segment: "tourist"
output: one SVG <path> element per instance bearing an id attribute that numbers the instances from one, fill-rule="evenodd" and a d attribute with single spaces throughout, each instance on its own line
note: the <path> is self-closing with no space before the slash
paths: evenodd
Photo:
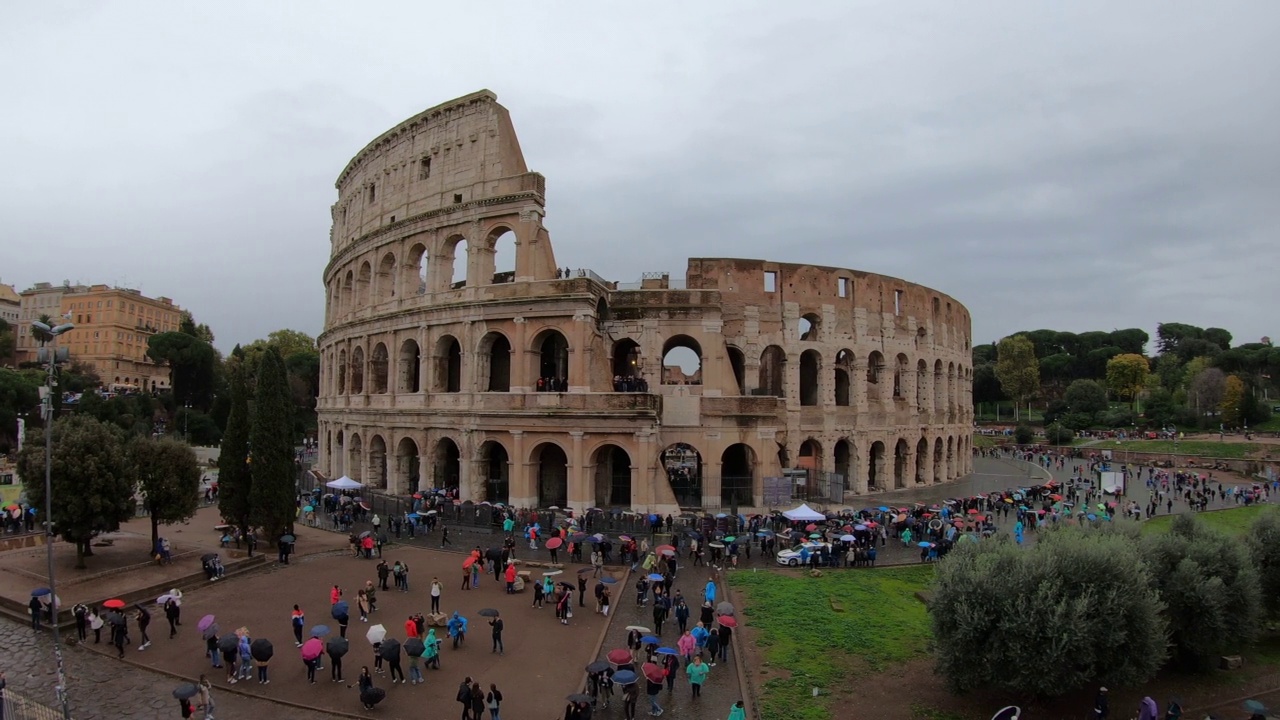
<path id="1" fill-rule="evenodd" d="M 431 604 L 431 608 L 430 612 L 434 615 L 440 613 L 440 602 L 443 586 L 437 577 L 433 577 L 430 589 Z"/>
<path id="2" fill-rule="evenodd" d="M 380 560 L 376 567 L 376 571 L 379 582 L 380 589 L 384 591 L 388 590 L 388 580 L 391 573 L 390 569 L 385 560 L 380 559 Z"/>
<path id="3" fill-rule="evenodd" d="M 29 611 L 31 616 L 31 624 L 33 630 L 38 631 L 42 630 L 41 620 L 43 608 L 39 597 L 32 596 L 28 604 Z"/>
<path id="4" fill-rule="evenodd" d="M 342 669 L 342 655 L 334 653 L 332 648 L 326 647 L 327 653 L 331 661 L 331 682 L 343 682 Z"/>
<path id="5" fill-rule="evenodd" d="M 151 618 L 150 614 L 143 606 L 138 606 L 135 618 L 137 622 L 140 633 L 141 644 L 138 649 L 141 651 L 146 650 L 151 644 L 147 631 Z"/>
<path id="6" fill-rule="evenodd" d="M 1106 720 L 1109 716 L 1109 705 L 1108 690 L 1105 686 L 1100 688 L 1095 698 L 1093 709 L 1092 711 L 1094 720 Z"/>
<path id="7" fill-rule="evenodd" d="M 517 572 L 514 563 L 508 563 L 505 572 L 506 594 L 515 594 L 515 589 L 514 588 L 517 577 Z"/>
<path id="8" fill-rule="evenodd" d="M 746 715 L 743 701 L 739 700 L 732 706 L 728 715 L 727 720 L 746 720 Z"/>
<path id="9" fill-rule="evenodd" d="M 659 716 L 664 712 L 663 708 L 659 705 L 657 699 L 662 689 L 663 685 L 661 681 L 656 682 L 650 677 L 646 675 L 646 693 L 651 705 L 650 715 Z"/>
<path id="10" fill-rule="evenodd" d="M 485 693 L 481 686 L 478 682 L 473 682 L 470 689 L 470 707 L 473 720 L 481 720 L 486 705 L 485 700 Z"/>
<path id="11" fill-rule="evenodd" d="M 331 605 L 337 604 L 341 599 L 343 595 L 343 592 L 339 585 L 334 584 L 330 592 L 330 599 Z"/>
<path id="12" fill-rule="evenodd" d="M 727 655 L 733 632 L 732 628 L 724 624 L 720 624 L 718 629 L 719 651 L 719 660 L 724 663 L 727 659 Z"/>
<path id="13" fill-rule="evenodd" d="M 489 692 L 486 697 L 486 703 L 490 713 L 490 720 L 500 720 L 499 710 L 503 698 L 502 694 L 498 689 L 495 684 L 491 683 Z"/>
<path id="14" fill-rule="evenodd" d="M 471 720 L 471 688 L 472 678 L 468 675 L 460 684 L 455 698 L 462 706 L 462 720 Z"/>
<path id="15" fill-rule="evenodd" d="M 369 613 L 375 612 L 377 600 L 376 595 L 376 589 L 372 580 L 367 580 L 364 589 L 368 604 L 368 609 Z"/>
<path id="16" fill-rule="evenodd" d="M 661 664 L 665 675 L 667 689 L 668 693 L 673 692 L 674 686 L 680 667 L 680 661 L 678 655 L 663 655 Z"/>
<path id="17" fill-rule="evenodd" d="M 406 682 L 405 676 L 401 664 L 401 653 L 399 644 L 390 646 L 390 650 L 386 652 L 386 660 L 390 670 L 391 681 L 394 684 L 398 682 L 402 684 Z"/>
<path id="18" fill-rule="evenodd" d="M 369 602 L 366 590 L 360 589 L 357 593 L 357 605 L 359 617 L 361 621 L 366 623 L 368 622 Z"/>
<path id="19" fill-rule="evenodd" d="M 686 666 L 690 664 L 695 654 L 697 646 L 696 641 L 690 631 L 684 631 L 679 638 L 677 642 L 676 647 L 680 655 L 684 660 Z"/>
<path id="20" fill-rule="evenodd" d="M 491 652 L 496 652 L 500 655 L 504 655 L 504 649 L 502 637 L 502 633 L 504 628 L 504 622 L 500 616 L 496 616 L 488 623 L 492 628 L 492 636 L 493 646 Z"/>
<path id="21" fill-rule="evenodd" d="M 452 641 L 452 647 L 456 650 L 460 644 L 465 644 L 465 637 L 467 629 L 467 619 L 459 614 L 457 611 L 454 611 L 448 622 L 447 629 Z"/>
<path id="22" fill-rule="evenodd" d="M 556 605 L 556 615 L 560 620 L 562 625 L 569 625 L 568 620 L 571 616 L 571 604 L 572 594 L 566 590 L 560 593 Z"/>
<path id="23" fill-rule="evenodd" d="M 624 715 L 624 720 L 635 720 L 639 694 L 638 684 L 634 682 L 623 687 Z M 745 718 L 740 718 L 737 720 L 745 720 Z"/>
<path id="24" fill-rule="evenodd" d="M 181 718 L 192 718 L 194 711 L 189 699 L 185 698 L 179 698 L 180 714 Z M 1 714 L 0 717 L 4 717 Z"/>
<path id="25" fill-rule="evenodd" d="M 246 627 L 242 627 L 236 632 L 239 638 L 238 645 L 239 658 L 240 662 L 238 679 L 243 680 L 248 680 L 252 678 L 253 668 L 250 636 Z"/>
<path id="26" fill-rule="evenodd" d="M 424 666 L 430 669 L 440 669 L 439 652 L 441 641 L 437 639 L 435 628 L 431 628 L 427 633 L 424 643 L 425 650 L 423 654 Z"/>
<path id="27" fill-rule="evenodd" d="M 73 614 L 78 640 L 82 643 L 86 642 L 87 636 L 88 623 L 87 618 L 89 611 L 88 607 L 82 603 L 77 603 L 73 609 Z"/>
<path id="28" fill-rule="evenodd" d="M 176 598 L 171 597 L 164 603 L 164 609 L 165 617 L 169 625 L 170 633 L 169 638 L 173 639 L 177 633 L 176 627 L 179 623 L 179 619 L 180 607 Z"/>
<path id="29" fill-rule="evenodd" d="M 577 579 L 578 591 L 579 607 L 585 607 L 585 594 L 587 586 L 587 581 L 585 577 L 580 574 Z"/>
<path id="30" fill-rule="evenodd" d="M 600 601 L 602 614 L 607 617 L 609 613 L 611 598 L 611 592 L 608 587 L 605 587 L 601 594 Z"/>
<path id="31" fill-rule="evenodd" d="M 701 694 L 701 688 L 709 673 L 709 666 L 703 662 L 701 656 L 694 656 L 693 660 L 686 668 L 686 673 L 691 684 L 693 698 L 699 698 Z"/>
<path id="32" fill-rule="evenodd" d="M 533 582 L 533 601 L 531 607 L 536 608 L 542 608 L 544 600 L 544 586 L 541 581 Z"/>
<path id="33" fill-rule="evenodd" d="M 214 720 L 215 704 L 214 698 L 212 694 L 210 681 L 201 673 L 197 686 L 199 692 L 198 699 L 198 706 L 204 710 L 204 720 Z"/>
<path id="34" fill-rule="evenodd" d="M 305 624 L 305 614 L 300 608 L 299 604 L 294 604 L 291 616 L 291 625 L 295 641 L 295 647 L 301 647 L 303 643 L 303 632 Z"/>
<path id="35" fill-rule="evenodd" d="M 317 658 L 308 659 L 304 657 L 303 659 L 307 672 L 307 678 L 310 684 L 316 684 L 315 675 L 318 665 Z"/>

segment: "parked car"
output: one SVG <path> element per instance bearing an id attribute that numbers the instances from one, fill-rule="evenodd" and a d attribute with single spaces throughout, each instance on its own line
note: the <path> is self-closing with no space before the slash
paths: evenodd
<path id="1" fill-rule="evenodd" d="M 812 554 L 827 546 L 825 543 L 804 543 L 796 545 L 789 549 L 784 549 L 778 552 L 776 556 L 777 564 L 793 567 L 799 566 L 801 562 L 801 548 L 808 548 L 809 553 Z"/>

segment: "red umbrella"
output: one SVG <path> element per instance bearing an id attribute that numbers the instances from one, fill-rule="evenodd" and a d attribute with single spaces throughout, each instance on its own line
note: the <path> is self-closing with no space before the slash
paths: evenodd
<path id="1" fill-rule="evenodd" d="M 966 512 L 970 515 L 976 515 L 980 512 L 976 509 L 970 509 Z"/>
<path id="2" fill-rule="evenodd" d="M 818 525 L 810 523 L 812 524 L 807 525 L 805 529 L 806 531 L 811 532 L 816 530 Z"/>
<path id="3" fill-rule="evenodd" d="M 462 565 L 462 569 L 468 569 L 477 562 L 477 556 L 473 554 L 466 559 Z"/>
<path id="4" fill-rule="evenodd" d="M 661 667 L 653 663 L 645 663 L 642 668 L 644 674 L 648 680 L 655 683 L 659 683 L 663 681 L 665 677 L 665 674 Z"/>
<path id="5" fill-rule="evenodd" d="M 558 537 L 554 537 L 545 542 L 545 547 L 550 550 L 559 549 L 563 544 L 563 540 Z"/>
<path id="6" fill-rule="evenodd" d="M 670 555 L 674 555 L 676 552 L 676 547 L 669 545 L 661 545 L 654 549 L 657 554 Z"/>
<path id="7" fill-rule="evenodd" d="M 616 649 L 609 652 L 606 657 L 612 663 L 616 665 L 622 665 L 632 662 L 632 657 L 630 651 L 627 649 Z"/>
<path id="8" fill-rule="evenodd" d="M 305 660 L 313 660 L 319 657 L 323 651 L 323 643 L 319 638 L 313 637 L 303 644 L 301 651 L 301 657 Z"/>
<path id="9" fill-rule="evenodd" d="M 126 603 L 121 599 L 115 598 L 104 601 L 102 605 L 104 608 L 120 610 L 126 607 Z"/>
<path id="10" fill-rule="evenodd" d="M 723 626 L 732 628 L 737 626 L 737 621 L 735 617 L 730 615 L 723 615 L 717 618 L 718 623 Z"/>

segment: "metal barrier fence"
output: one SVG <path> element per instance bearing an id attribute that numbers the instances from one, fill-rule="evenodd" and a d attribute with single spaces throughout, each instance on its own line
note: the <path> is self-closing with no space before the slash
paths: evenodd
<path id="1" fill-rule="evenodd" d="M 63 720 L 60 710 L 45 704 L 34 701 L 21 694 L 8 690 L 1 690 L 0 694 L 4 695 L 0 702 L 3 706 L 3 713 L 0 717 L 6 720 Z"/>

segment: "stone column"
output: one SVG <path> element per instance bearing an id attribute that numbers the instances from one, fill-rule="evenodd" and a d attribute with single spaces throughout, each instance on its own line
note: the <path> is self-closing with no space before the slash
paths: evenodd
<path id="1" fill-rule="evenodd" d="M 420 449 L 418 459 L 419 468 L 418 475 L 418 487 L 408 489 L 412 491 L 418 491 L 423 489 L 424 483 L 430 484 L 432 479 L 431 470 L 431 461 L 429 453 Z"/>
<path id="2" fill-rule="evenodd" d="M 583 441 L 585 433 L 581 431 L 571 431 L 569 434 L 572 439 L 572 445 L 569 458 L 567 503 L 578 512 L 583 512 L 587 508 L 592 506 L 594 494 L 587 479 L 585 466 Z"/>
<path id="3" fill-rule="evenodd" d="M 648 430 L 644 430 L 635 433 L 638 450 L 638 458 L 633 461 L 633 481 L 632 488 L 633 508 L 638 511 L 647 512 L 651 510 L 654 499 L 653 487 L 654 477 L 653 463 L 654 459 L 653 432 Z"/>
<path id="4" fill-rule="evenodd" d="M 721 509 L 722 489 L 722 464 L 720 460 L 708 461 L 703 461 L 702 494 L 701 503 L 704 510 Z"/>
<path id="5" fill-rule="evenodd" d="M 587 347 L 588 337 L 587 325 L 591 318 L 584 313 L 576 313 L 574 317 L 574 323 L 571 333 L 571 341 L 572 349 L 569 361 L 569 392 L 588 392 L 590 388 L 590 383 L 588 358 L 590 354 Z"/>
<path id="6" fill-rule="evenodd" d="M 534 389 L 531 382 L 529 371 L 530 357 L 526 346 L 528 341 L 526 336 L 527 326 L 525 318 L 516 316 L 513 320 L 515 331 L 512 341 L 512 355 L 510 373 L 511 382 L 510 386 L 511 392 L 532 392 Z"/>
<path id="7" fill-rule="evenodd" d="M 851 366 L 850 388 L 851 392 L 850 404 L 861 414 L 870 411 L 874 399 L 870 397 L 869 388 L 867 381 L 868 361 L 866 357 L 856 357 Z"/>
<path id="8" fill-rule="evenodd" d="M 512 452 L 510 456 L 509 483 L 509 496 L 510 504 L 518 508 L 523 507 L 530 508 L 536 506 L 537 494 L 527 461 L 523 435 L 523 431 L 511 431 L 512 439 Z"/>

